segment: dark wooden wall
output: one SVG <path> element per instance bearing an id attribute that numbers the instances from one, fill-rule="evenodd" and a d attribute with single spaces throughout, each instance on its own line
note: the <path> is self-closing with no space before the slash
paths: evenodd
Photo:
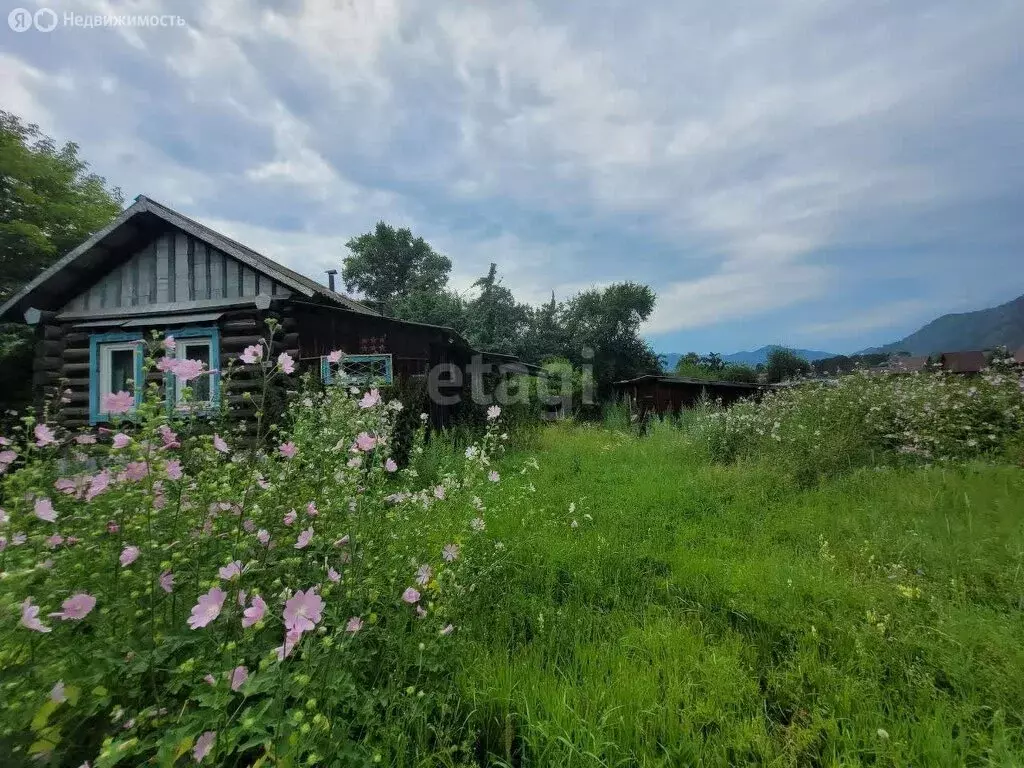
<path id="1" fill-rule="evenodd" d="M 223 393 L 235 419 L 253 421 L 262 386 L 258 373 L 241 365 L 238 359 L 244 349 L 268 337 L 267 319 L 273 318 L 280 324 L 271 351 L 272 358 L 285 351 L 304 368 L 319 372 L 319 358 L 338 348 L 349 354 L 391 353 L 396 380 L 424 379 L 431 366 L 442 362 L 455 364 L 464 370 L 469 351 L 456 346 L 444 329 L 402 324 L 380 317 L 319 307 L 284 299 L 275 301 L 269 311 L 250 306 L 225 311 L 216 323 L 220 332 L 220 364 Z M 89 426 L 90 357 L 89 340 L 92 334 L 119 330 L 115 327 L 76 327 L 74 322 L 57 322 L 54 313 L 48 313 L 37 326 L 33 382 L 38 404 L 51 403 L 51 415 L 70 430 Z M 458 406 L 433 406 L 429 407 L 432 422 L 438 427 L 449 424 Z M 287 390 L 298 386 L 297 376 L 277 376 L 272 397 L 283 402 Z M 176 326 L 195 324 L 184 314 L 180 323 L 137 329 L 148 342 L 152 330 L 172 334 Z M 163 374 L 151 369 L 144 384 L 163 383 Z M 58 402 L 63 392 L 67 402 Z"/>

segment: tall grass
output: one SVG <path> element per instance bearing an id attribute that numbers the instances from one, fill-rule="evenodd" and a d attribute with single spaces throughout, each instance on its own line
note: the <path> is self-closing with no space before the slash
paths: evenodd
<path id="1" fill-rule="evenodd" d="M 691 434 L 661 427 L 641 441 L 610 430 L 563 428 L 546 432 L 534 504 L 493 524 L 488 532 L 506 545 L 510 564 L 499 584 L 486 585 L 460 681 L 486 763 L 494 765 L 910 765 L 1019 764 L 1023 759 L 1024 637 L 1024 473 L 1012 467 L 985 465 L 855 470 L 808 491 L 764 463 L 723 466 L 707 462 Z"/>

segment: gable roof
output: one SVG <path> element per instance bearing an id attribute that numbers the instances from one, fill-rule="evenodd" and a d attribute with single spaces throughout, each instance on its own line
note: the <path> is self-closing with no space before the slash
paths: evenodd
<path id="1" fill-rule="evenodd" d="M 927 369 L 929 364 L 929 356 L 895 356 L 889 359 L 886 365 L 889 371 L 902 371 L 906 372 L 919 371 L 923 371 Z"/>
<path id="2" fill-rule="evenodd" d="M 157 222 L 163 222 L 190 234 L 305 297 L 317 299 L 358 313 L 380 316 L 379 312 L 322 285 L 166 206 L 140 195 L 133 203 L 111 222 L 44 271 L 0 307 L 0 320 L 21 319 L 24 312 L 31 307 L 44 310 L 56 309 L 81 289 L 83 282 L 95 276 L 99 272 L 110 268 L 123 253 L 123 246 L 143 236 Z"/>
<path id="3" fill-rule="evenodd" d="M 942 368 L 947 371 L 958 373 L 976 373 L 985 369 L 988 365 L 985 353 L 981 351 L 959 351 L 943 353 L 940 357 Z"/>

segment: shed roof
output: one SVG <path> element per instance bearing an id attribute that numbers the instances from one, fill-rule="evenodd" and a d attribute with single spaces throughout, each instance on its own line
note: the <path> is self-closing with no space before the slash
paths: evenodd
<path id="1" fill-rule="evenodd" d="M 613 386 L 625 386 L 650 381 L 672 385 L 693 385 L 723 387 L 731 387 L 750 390 L 761 389 L 763 385 L 752 383 L 715 380 L 707 380 L 685 377 L 680 377 L 652 374 L 648 374 L 631 379 L 614 382 Z"/>
<path id="2" fill-rule="evenodd" d="M 982 371 L 988 365 L 985 353 L 981 351 L 959 351 L 943 353 L 940 357 L 942 368 L 947 371 L 957 373 L 974 373 Z"/>
<path id="3" fill-rule="evenodd" d="M 124 246 L 148 231 L 153 223 L 161 221 L 176 227 L 226 253 L 257 271 L 268 276 L 307 298 L 314 298 L 359 313 L 380 316 L 378 312 L 311 279 L 141 194 L 133 203 L 111 222 L 44 271 L 0 307 L 0 319 L 18 320 L 29 307 L 46 310 L 56 309 L 95 274 L 114 266 L 118 259 L 123 258 Z"/>
<path id="4" fill-rule="evenodd" d="M 887 366 L 890 371 L 921 371 L 927 369 L 930 359 L 928 355 L 922 356 L 895 356 L 889 359 Z"/>

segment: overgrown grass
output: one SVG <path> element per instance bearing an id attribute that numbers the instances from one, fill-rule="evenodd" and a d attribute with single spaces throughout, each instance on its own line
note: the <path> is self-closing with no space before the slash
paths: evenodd
<path id="1" fill-rule="evenodd" d="M 645 440 L 597 428 L 557 428 L 543 435 L 534 506 L 515 516 L 490 520 L 488 532 L 505 545 L 509 565 L 499 583 L 483 585 L 480 613 L 463 631 L 473 639 L 459 685 L 479 734 L 479 755 L 490 765 L 513 765 L 1017 765 L 1024 760 L 1024 646 L 1024 472 L 1013 467 L 981 465 L 856 471 L 810 490 L 799 490 L 767 463 L 723 466 L 710 463 L 685 431 L 658 428 Z"/>

